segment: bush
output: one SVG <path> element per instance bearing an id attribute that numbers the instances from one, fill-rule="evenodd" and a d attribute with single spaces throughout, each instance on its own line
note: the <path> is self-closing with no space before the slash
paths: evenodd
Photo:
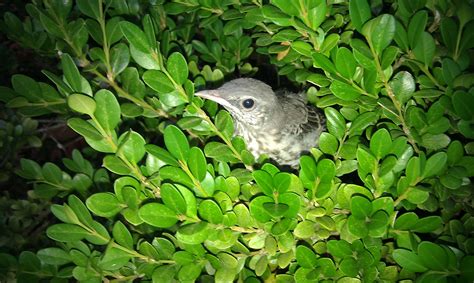
<path id="1" fill-rule="evenodd" d="M 1 280 L 68 282 L 74 281 L 237 282 L 472 282 L 474 278 L 473 195 L 474 157 L 474 75 L 473 71 L 474 17 L 472 1 L 438 0 L 361 1 L 283 0 L 197 1 L 79 0 L 47 0 L 30 2 L 22 19 L 10 12 L 5 12 L 1 30 L 14 42 L 53 63 L 34 78 L 20 74 L 12 75 L 11 88 L 1 87 L 2 109 L 17 116 L 2 115 L 1 142 L 4 215 L 14 207 L 17 212 L 2 223 L 11 238 L 39 219 L 45 222 L 40 228 L 52 241 L 25 239 L 15 248 L 7 238 L 0 243 Z M 249 153 L 242 139 L 234 136 L 231 116 L 214 103 L 193 96 L 196 89 L 211 88 L 235 76 L 256 76 L 278 87 L 276 76 L 286 77 L 294 88 L 306 89 L 309 101 L 325 111 L 328 131 L 321 135 L 319 147 L 300 159 L 300 170 L 287 171 Z M 60 135 L 44 129 L 50 127 L 62 128 L 66 125 L 86 141 L 63 146 Z M 51 138 L 61 153 L 59 158 L 48 155 Z M 44 207 L 49 206 L 54 217 L 44 217 Z M 28 213 L 18 213 L 19 207 L 30 208 Z M 33 152 L 38 159 L 27 159 Z M 31 191 L 20 191 L 28 185 Z"/>

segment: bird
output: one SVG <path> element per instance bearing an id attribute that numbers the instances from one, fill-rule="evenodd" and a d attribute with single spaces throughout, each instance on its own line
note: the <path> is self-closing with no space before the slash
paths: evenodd
<path id="1" fill-rule="evenodd" d="M 196 96 L 213 101 L 225 108 L 232 115 L 234 122 L 234 136 L 241 136 L 244 140 L 249 151 L 256 157 L 265 154 L 279 165 L 298 168 L 300 156 L 318 145 L 319 137 L 326 128 L 325 123 L 326 119 L 320 110 L 313 105 L 307 104 L 305 93 L 293 93 L 286 91 L 273 91 L 272 87 L 262 81 L 251 78 L 238 78 L 227 82 L 217 89 L 203 90 L 195 93 Z"/>

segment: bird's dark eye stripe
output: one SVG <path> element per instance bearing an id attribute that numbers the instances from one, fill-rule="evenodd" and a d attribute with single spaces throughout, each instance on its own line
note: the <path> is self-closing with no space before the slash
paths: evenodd
<path id="1" fill-rule="evenodd" d="M 249 109 L 253 107 L 254 105 L 254 100 L 252 99 L 247 99 L 242 102 L 243 107 Z"/>

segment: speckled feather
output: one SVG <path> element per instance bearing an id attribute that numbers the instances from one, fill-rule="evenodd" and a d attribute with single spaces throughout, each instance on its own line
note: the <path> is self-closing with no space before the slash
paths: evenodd
<path id="1" fill-rule="evenodd" d="M 258 80 L 247 78 L 231 80 L 216 90 L 206 90 L 196 93 L 196 95 L 217 102 L 228 110 L 235 120 L 235 134 L 243 137 L 250 152 L 257 157 L 262 154 L 266 154 L 280 165 L 289 165 L 297 168 L 300 155 L 311 148 L 317 146 L 320 134 L 325 128 L 325 118 L 316 107 L 307 104 L 304 94 L 299 94 L 284 92 L 275 93 L 270 86 Z M 244 107 L 253 104 L 250 108 Z"/>

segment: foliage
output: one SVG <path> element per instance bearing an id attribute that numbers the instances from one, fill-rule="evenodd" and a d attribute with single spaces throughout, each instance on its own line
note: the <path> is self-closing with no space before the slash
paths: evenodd
<path id="1" fill-rule="evenodd" d="M 44 81 L 20 74 L 11 77 L 11 88 L 1 87 L 1 101 L 23 119 L 2 128 L 2 156 L 7 153 L 15 166 L 15 153 L 23 147 L 9 148 L 9 143 L 18 135 L 18 125 L 34 131 L 40 118 L 65 123 L 84 139 L 88 146 L 57 163 L 21 159 L 16 173 L 32 186 L 30 197 L 49 205 L 57 220 L 50 220 L 45 232 L 52 244 L 18 254 L 5 248 L 0 256 L 3 279 L 99 282 L 103 280 L 170 282 L 214 281 L 219 282 L 375 282 L 467 282 L 474 281 L 473 194 L 471 178 L 474 174 L 474 107 L 473 38 L 474 18 L 472 1 L 439 0 L 359 1 L 286 0 L 164 1 L 42 0 L 26 4 L 27 18 L 21 19 L 9 11 L 3 15 L 2 29 L 11 39 L 43 56 L 58 57 L 54 70 L 43 70 Z M 267 62 L 277 69 L 278 74 L 307 89 L 309 103 L 316 104 L 326 114 L 328 130 L 320 136 L 319 146 L 300 159 L 300 170 L 290 173 L 248 152 L 242 139 L 234 136 L 231 116 L 212 103 L 193 96 L 196 89 L 216 86 L 234 75 L 252 76 L 263 70 Z M 41 147 L 40 140 L 33 136 L 27 140 Z"/>

